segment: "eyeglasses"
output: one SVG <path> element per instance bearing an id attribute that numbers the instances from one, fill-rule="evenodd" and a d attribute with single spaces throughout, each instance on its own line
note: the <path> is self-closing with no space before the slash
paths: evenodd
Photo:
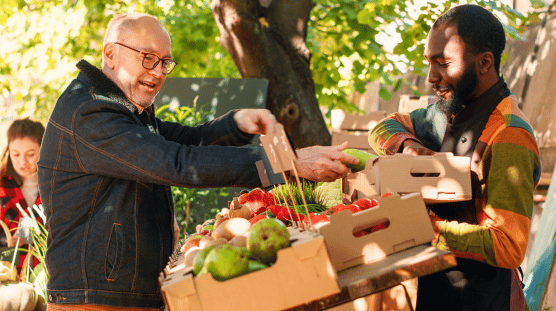
<path id="1" fill-rule="evenodd" d="M 143 54 L 142 66 L 146 69 L 151 70 L 155 68 L 162 61 L 162 73 L 166 75 L 172 72 L 174 68 L 175 68 L 177 64 L 174 60 L 170 59 L 162 59 L 156 55 L 151 53 L 144 52 L 128 46 L 118 42 L 114 42 L 114 44 L 117 44 L 137 52 Z"/>

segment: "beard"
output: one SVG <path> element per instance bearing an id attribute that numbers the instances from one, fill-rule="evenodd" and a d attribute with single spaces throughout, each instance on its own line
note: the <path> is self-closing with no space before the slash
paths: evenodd
<path id="1" fill-rule="evenodd" d="M 457 114 L 462 108 L 468 104 L 472 94 L 476 89 L 478 82 L 478 78 L 476 70 L 473 64 L 469 64 L 460 78 L 457 82 L 455 88 L 452 84 L 442 88 L 439 84 L 433 84 L 433 89 L 445 91 L 449 90 L 452 91 L 452 96 L 447 100 L 440 99 L 437 103 L 438 109 L 447 116 L 451 116 Z"/>

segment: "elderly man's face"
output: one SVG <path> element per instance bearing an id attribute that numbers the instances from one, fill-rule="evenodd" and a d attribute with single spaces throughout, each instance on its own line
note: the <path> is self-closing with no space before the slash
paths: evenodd
<path id="1" fill-rule="evenodd" d="M 114 72 L 116 83 L 124 93 L 129 100 L 138 105 L 144 107 L 150 106 L 161 88 L 166 78 L 162 71 L 162 61 L 155 68 L 149 69 L 144 68 L 142 64 L 145 53 L 151 53 L 162 59 L 171 59 L 171 42 L 169 37 L 157 21 L 151 18 L 143 18 L 140 25 L 134 29 L 130 35 L 124 37 L 124 39 L 114 45 L 115 51 L 115 60 Z M 144 53 L 137 52 L 136 49 Z"/>
<path id="2" fill-rule="evenodd" d="M 456 26 L 445 26 L 432 29 L 428 36 L 425 51 L 425 57 L 429 64 L 428 81 L 433 84 L 433 88 L 436 92 L 440 99 L 439 108 L 449 116 L 459 111 L 468 100 L 474 97 L 478 82 L 477 69 L 474 55 L 466 50 L 466 45 L 458 34 Z"/>

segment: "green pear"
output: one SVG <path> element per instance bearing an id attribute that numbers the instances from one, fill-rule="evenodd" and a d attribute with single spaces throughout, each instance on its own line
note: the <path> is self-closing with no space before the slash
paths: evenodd
<path id="1" fill-rule="evenodd" d="M 249 260 L 247 273 L 253 272 L 269 267 L 269 266 L 262 262 L 258 260 L 254 260 L 252 259 L 250 260 Z"/>
<path id="2" fill-rule="evenodd" d="M 233 278 L 246 273 L 249 263 L 248 257 L 246 256 L 246 252 L 239 247 L 227 244 L 223 244 L 215 247 L 208 253 L 205 259 L 204 266 L 208 272 L 210 272 L 215 280 L 222 281 Z"/>
<path id="3" fill-rule="evenodd" d="M 247 248 L 251 254 L 253 256 L 266 264 L 272 263 L 276 261 L 277 252 L 281 249 L 289 247 L 289 232 L 285 224 L 280 220 L 273 218 L 263 219 L 257 222 L 251 227 L 249 235 L 247 239 Z"/>
<path id="4" fill-rule="evenodd" d="M 194 275 L 199 275 L 200 272 L 204 265 L 207 256 L 209 252 L 213 250 L 216 246 L 217 245 L 209 245 L 199 251 L 198 251 L 193 260 L 193 271 Z"/>
<path id="5" fill-rule="evenodd" d="M 364 170 L 366 166 L 366 163 L 369 159 L 378 157 L 376 155 L 366 152 L 362 150 L 354 149 L 348 149 L 350 148 L 342 150 L 343 154 L 344 153 L 357 158 L 359 160 L 359 164 L 356 165 L 346 164 L 352 171 L 352 172 L 356 172 Z"/>

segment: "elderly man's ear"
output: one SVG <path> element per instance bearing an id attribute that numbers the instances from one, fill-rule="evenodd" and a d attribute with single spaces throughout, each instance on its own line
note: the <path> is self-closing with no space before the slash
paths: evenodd
<path id="1" fill-rule="evenodd" d="M 103 51 L 104 57 L 105 62 L 108 67 L 112 69 L 114 68 L 115 50 L 115 45 L 112 43 L 107 43 L 104 47 Z"/>

